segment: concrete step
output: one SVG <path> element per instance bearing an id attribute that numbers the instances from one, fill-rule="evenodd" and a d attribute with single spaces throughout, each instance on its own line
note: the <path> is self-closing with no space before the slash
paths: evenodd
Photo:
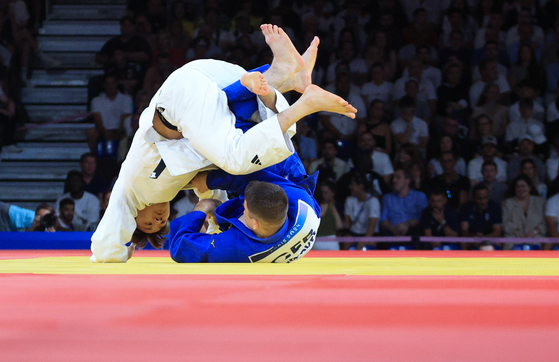
<path id="1" fill-rule="evenodd" d="M 102 47 L 112 36 L 101 36 L 97 37 L 91 36 L 78 37 L 72 36 L 73 37 L 53 36 L 40 36 L 37 38 L 39 45 L 39 49 L 45 52 L 98 52 Z"/>
<path id="2" fill-rule="evenodd" d="M 35 70 L 33 72 L 31 81 L 34 86 L 45 87 L 45 86 L 58 87 L 64 86 L 68 87 L 81 86 L 87 86 L 89 78 L 96 75 L 102 75 L 104 71 L 100 70 L 61 70 L 57 71 Z"/>
<path id="3" fill-rule="evenodd" d="M 102 67 L 95 63 L 95 56 L 96 52 L 94 51 L 74 52 L 71 51 L 67 52 L 44 52 L 48 55 L 60 61 L 61 61 L 61 65 L 56 70 L 79 69 L 81 70 L 86 69 L 102 69 Z"/>
<path id="4" fill-rule="evenodd" d="M 30 180 L 39 181 L 64 181 L 69 170 L 79 170 L 79 162 L 0 162 L 0 181 Z"/>
<path id="5" fill-rule="evenodd" d="M 83 105 L 87 104 L 87 87 L 59 87 L 55 88 L 22 88 L 22 104 L 64 104 Z"/>
<path id="6" fill-rule="evenodd" d="M 72 122 L 80 121 L 84 118 L 74 118 L 87 113 L 87 105 L 27 105 L 25 108 L 30 118 L 32 123 L 41 123 L 50 122 L 58 120 L 73 118 Z"/>
<path id="7" fill-rule="evenodd" d="M 85 20 L 94 20 L 98 19 L 102 20 L 106 20 L 110 19 L 117 20 L 126 14 L 126 5 L 101 4 L 87 5 L 69 5 L 55 4 L 52 9 L 52 13 L 49 15 L 48 20 L 64 20 L 69 19 L 76 20 L 74 19 Z"/>
<path id="8" fill-rule="evenodd" d="M 87 141 L 85 130 L 88 128 L 94 127 L 93 123 L 61 123 L 55 124 L 43 125 L 29 129 L 25 136 L 25 141 L 36 142 L 81 142 L 85 145 Z"/>
<path id="9" fill-rule="evenodd" d="M 23 149 L 21 153 L 8 153 L 3 151 L 0 155 L 2 161 L 78 161 L 80 157 L 83 153 L 89 152 L 89 148 L 85 142 L 63 143 L 32 143 L 23 142 L 16 144 Z"/>
<path id="10" fill-rule="evenodd" d="M 4 182 L 0 182 L 0 195 L 3 195 L 2 200 L 6 202 L 19 201 L 30 201 L 55 200 L 63 194 L 64 182 L 60 181 L 41 181 L 37 182 L 11 181 L 6 181 Z"/>
<path id="11" fill-rule="evenodd" d="M 97 6 L 102 4 L 105 5 L 125 5 L 127 4 L 127 0 L 55 0 L 56 4 L 73 5 L 84 4 Z"/>
<path id="12" fill-rule="evenodd" d="M 54 36 L 59 35 L 70 36 L 68 35 L 77 36 L 84 36 L 91 35 L 96 36 L 105 35 L 114 36 L 120 34 L 120 25 L 118 21 L 112 20 L 95 20 L 91 21 L 85 20 L 67 20 L 57 21 L 50 20 L 43 23 L 43 27 L 39 30 L 39 34 L 43 36 Z"/>

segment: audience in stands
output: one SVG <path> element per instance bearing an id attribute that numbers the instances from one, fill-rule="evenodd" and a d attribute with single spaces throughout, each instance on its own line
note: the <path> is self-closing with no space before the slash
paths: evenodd
<path id="1" fill-rule="evenodd" d="M 75 203 L 74 215 L 72 222 L 75 231 L 89 231 L 99 221 L 100 209 L 100 202 L 98 197 L 88 192 L 84 191 L 84 184 L 82 172 L 75 170 L 68 172 L 65 185 L 68 192 L 62 195 L 57 201 L 55 205 L 57 214 L 59 214 L 60 201 L 65 198 L 71 199 Z"/>

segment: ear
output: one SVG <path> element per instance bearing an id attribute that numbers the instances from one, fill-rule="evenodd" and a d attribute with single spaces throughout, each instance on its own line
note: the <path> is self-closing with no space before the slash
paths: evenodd
<path id="1" fill-rule="evenodd" d="M 261 229 L 262 228 L 260 222 L 256 219 L 252 219 L 253 223 L 252 222 L 251 228 L 254 232 Z"/>

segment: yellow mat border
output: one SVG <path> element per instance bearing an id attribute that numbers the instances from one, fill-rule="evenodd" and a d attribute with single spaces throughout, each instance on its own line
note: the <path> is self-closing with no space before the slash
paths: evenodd
<path id="1" fill-rule="evenodd" d="M 270 264 L 258 263 L 254 264 L 222 263 L 177 264 L 167 257 L 135 257 L 125 264 L 112 263 L 108 264 L 90 263 L 89 257 L 77 256 L 66 256 L 64 257 L 42 257 L 23 259 L 12 259 L 0 260 L 0 274 L 14 273 L 19 274 L 68 274 L 87 275 L 91 274 L 104 275 L 258 275 L 351 275 L 416 276 L 420 275 L 429 276 L 559 276 L 559 258 L 448 258 L 417 257 L 347 258 L 340 257 L 332 258 L 305 258 L 290 264 Z"/>

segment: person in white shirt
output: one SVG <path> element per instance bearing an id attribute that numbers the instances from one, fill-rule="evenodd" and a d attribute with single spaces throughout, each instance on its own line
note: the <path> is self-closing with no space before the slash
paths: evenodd
<path id="1" fill-rule="evenodd" d="M 334 82 L 336 79 L 336 68 L 339 63 L 344 62 L 348 63 L 351 73 L 351 79 L 359 86 L 363 83 L 367 76 L 368 70 L 365 60 L 357 56 L 356 49 L 356 45 L 352 42 L 345 41 L 341 45 L 338 51 L 338 59 L 329 65 L 326 71 L 326 81 L 328 84 Z"/>
<path id="2" fill-rule="evenodd" d="M 479 68 L 481 75 L 481 79 L 479 80 L 470 87 L 470 104 L 473 108 L 476 106 L 480 96 L 484 89 L 486 84 L 490 82 L 497 84 L 502 98 L 506 98 L 511 91 L 507 81 L 506 77 L 499 75 L 497 69 L 497 63 L 495 60 L 487 59 L 480 62 Z"/>
<path id="3" fill-rule="evenodd" d="M 397 100 L 401 98 L 405 95 L 405 85 L 410 78 L 416 78 L 419 82 L 419 86 L 418 99 L 428 102 L 430 108 L 431 114 L 435 114 L 437 97 L 436 90 L 431 81 L 424 77 L 423 76 L 423 64 L 417 59 L 413 59 L 408 66 L 408 77 L 404 76 L 404 75 L 395 82 L 394 87 L 394 99 Z"/>
<path id="4" fill-rule="evenodd" d="M 393 121 L 391 125 L 392 131 L 399 145 L 400 146 L 408 142 L 416 145 L 424 152 L 429 139 L 428 124 L 422 120 L 414 116 L 415 108 L 415 103 L 411 97 L 405 96 L 400 100 L 399 104 L 401 111 L 401 117 Z"/>
<path id="5" fill-rule="evenodd" d="M 433 66 L 432 65 L 431 52 L 429 46 L 424 44 L 416 46 L 416 57 L 420 62 L 422 67 L 421 78 L 430 81 L 434 88 L 437 89 L 441 85 L 442 81 L 442 74 L 441 70 Z M 402 77 L 406 78 L 410 78 L 409 71 L 409 66 L 403 71 Z"/>
<path id="6" fill-rule="evenodd" d="M 531 42 L 537 43 L 540 48 L 543 48 L 544 40 L 544 33 L 541 27 L 537 26 L 532 23 L 532 17 L 531 10 L 528 8 L 521 7 L 518 13 L 518 24 L 514 25 L 507 31 L 506 36 L 506 43 L 507 47 L 516 42 L 520 39 L 519 34 L 519 25 L 530 25 L 533 29 L 533 34 L 531 38 Z"/>
<path id="7" fill-rule="evenodd" d="M 385 153 L 374 149 L 376 144 L 375 140 L 373 136 L 370 132 L 366 131 L 360 134 L 358 144 L 360 152 L 365 152 L 370 154 L 371 156 L 373 168 L 372 170 L 382 176 L 387 184 L 389 184 L 393 173 L 394 172 L 392 163 L 389 156 Z"/>
<path id="8" fill-rule="evenodd" d="M 516 140 L 518 141 L 520 137 L 524 136 L 530 129 L 531 136 L 539 136 L 533 139 L 538 144 L 542 144 L 547 140 L 543 134 L 545 131 L 545 127 L 543 123 L 533 118 L 532 115 L 533 106 L 534 102 L 530 99 L 524 99 L 519 102 L 519 110 L 521 115 L 520 119 L 510 122 L 507 127 L 505 134 L 505 141 L 510 143 Z"/>
<path id="9" fill-rule="evenodd" d="M 379 62 L 376 62 L 371 65 L 370 70 L 371 81 L 364 84 L 361 89 L 361 95 L 367 107 L 373 100 L 378 99 L 382 101 L 386 106 L 390 106 L 392 99 L 394 85 L 384 79 L 384 69 L 383 64 Z"/>
<path id="10" fill-rule="evenodd" d="M 531 118 L 543 123 L 545 120 L 546 111 L 544 107 L 536 101 L 537 94 L 535 85 L 533 81 L 529 79 L 524 79 L 517 84 L 520 89 L 520 99 L 529 99 L 533 100 L 533 106 L 531 116 Z M 509 118 L 510 122 L 519 121 L 522 117 L 520 111 L 520 101 L 518 101 L 509 106 Z"/>
<path id="11" fill-rule="evenodd" d="M 126 246 L 136 232 L 151 236 L 159 245 L 170 213 L 169 203 L 181 189 L 185 188 L 198 172 L 219 167 L 232 174 L 248 174 L 279 162 L 290 156 L 294 152 L 290 137 L 296 121 L 309 114 L 323 110 L 344 113 L 353 118 L 356 110 L 344 100 L 309 83 L 318 48 L 318 37 L 301 57 L 285 33 L 279 27 L 265 24 L 261 28 L 274 55 L 272 65 L 264 74 L 266 82 L 254 83 L 252 90 L 259 92 L 257 117 L 263 120 L 244 133 L 235 128 L 236 117 L 229 109 L 227 97 L 222 89 L 238 81 L 246 72 L 239 66 L 215 60 L 201 60 L 190 62 L 170 75 L 140 117 L 140 125 L 113 189 L 108 207 L 92 238 L 92 262 L 126 262 L 132 255 L 135 246 Z M 304 93 L 290 108 L 281 93 L 292 89 Z M 213 197 L 210 190 L 203 198 Z"/>
<path id="12" fill-rule="evenodd" d="M 490 135 L 488 136 L 484 136 L 482 140 L 482 156 L 472 159 L 468 164 L 468 177 L 469 177 L 471 186 L 473 186 L 479 182 L 483 181 L 482 168 L 484 162 L 489 161 L 495 162 L 497 169 L 497 173 L 496 180 L 499 182 L 506 182 L 506 174 L 507 162 L 496 156 L 498 142 L 494 136 Z"/>
<path id="13" fill-rule="evenodd" d="M 75 231 L 89 231 L 96 224 L 99 219 L 100 211 L 100 203 L 98 197 L 90 193 L 86 192 L 83 188 L 84 186 L 83 177 L 80 171 L 72 170 L 67 174 L 66 184 L 68 192 L 64 194 L 56 201 L 55 208 L 56 213 L 59 214 L 60 201 L 63 199 L 68 198 L 74 201 L 75 206 L 74 211 L 74 216 L 72 220 L 72 224 Z"/>

